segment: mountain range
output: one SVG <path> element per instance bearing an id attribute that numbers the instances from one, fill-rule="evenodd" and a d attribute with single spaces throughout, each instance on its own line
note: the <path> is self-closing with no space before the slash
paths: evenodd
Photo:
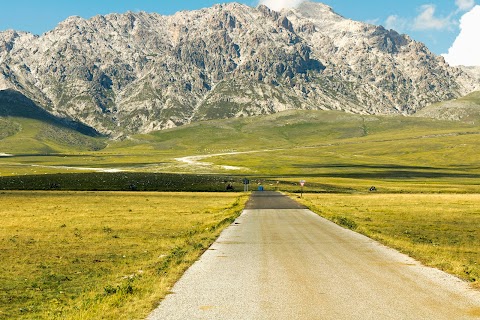
<path id="1" fill-rule="evenodd" d="M 434 54 L 423 44 L 393 30 L 344 18 L 322 3 L 305 2 L 297 8 L 276 12 L 262 5 L 255 8 L 236 3 L 222 4 L 196 11 L 183 11 L 170 16 L 142 12 L 96 16 L 88 20 L 78 17 L 70 17 L 52 30 L 40 36 L 11 30 L 0 33 L 0 91 L 0 98 L 11 103 L 11 108 L 18 104 L 35 106 L 48 113 L 51 118 L 84 131 L 116 138 L 170 128 L 202 120 L 252 116 L 294 109 L 309 110 L 338 110 L 359 114 L 390 114 L 413 115 L 435 103 L 459 98 L 480 89 L 479 75 L 471 70 L 449 66 L 442 57 Z"/>

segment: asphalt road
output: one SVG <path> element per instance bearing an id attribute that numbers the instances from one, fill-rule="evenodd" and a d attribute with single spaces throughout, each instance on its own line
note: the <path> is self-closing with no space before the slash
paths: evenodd
<path id="1" fill-rule="evenodd" d="M 470 289 L 466 283 L 435 269 L 427 268 L 410 258 L 356 233 L 339 227 L 277 193 L 264 192 L 253 195 L 244 212 L 185 274 L 157 309 L 150 315 L 148 319 L 306 319 L 403 319 L 480 319 L 480 292 Z"/>

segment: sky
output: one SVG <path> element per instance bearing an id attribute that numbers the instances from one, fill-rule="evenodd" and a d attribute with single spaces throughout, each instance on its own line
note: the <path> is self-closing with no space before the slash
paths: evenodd
<path id="1" fill-rule="evenodd" d="M 413 39 L 425 43 L 435 54 L 443 54 L 449 63 L 453 65 L 480 65 L 480 42 L 476 36 L 477 30 L 480 30 L 480 7 L 475 0 L 405 0 L 399 1 L 359 0 L 322 0 L 322 2 L 332 7 L 334 11 L 347 18 L 379 25 L 410 35 Z M 61 0 L 2 0 L 0 15 L 0 31 L 11 29 L 41 34 L 52 29 L 60 22 L 73 15 L 89 18 L 98 14 L 121 13 L 128 11 L 138 11 L 155 12 L 165 15 L 170 15 L 182 10 L 193 10 L 212 6 L 217 3 L 233 1 L 223 0 L 84 0 L 79 1 Z M 285 7 L 294 7 L 305 0 L 238 0 L 238 2 L 251 6 L 257 6 L 260 2 L 274 9 Z"/>

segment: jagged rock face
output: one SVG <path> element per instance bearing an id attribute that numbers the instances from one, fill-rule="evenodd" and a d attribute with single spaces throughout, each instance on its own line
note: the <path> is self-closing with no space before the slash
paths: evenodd
<path id="1" fill-rule="evenodd" d="M 367 114 L 412 113 L 431 103 L 458 97 L 478 88 L 478 80 L 459 69 L 449 67 L 442 58 L 433 54 L 423 45 L 393 31 L 343 18 L 323 4 L 306 2 L 296 9 L 275 12 L 264 6 L 253 8 L 238 4 L 219 5 L 203 10 L 178 13 L 172 16 L 142 13 L 113 14 L 86 19 L 71 17 L 46 34 L 40 36 L 12 31 L 0 32 L 0 89 L 12 88 L 19 91 L 56 116 L 82 122 L 101 132 L 115 136 L 164 129 L 204 119 L 258 115 L 290 109 L 335 109 Z"/>

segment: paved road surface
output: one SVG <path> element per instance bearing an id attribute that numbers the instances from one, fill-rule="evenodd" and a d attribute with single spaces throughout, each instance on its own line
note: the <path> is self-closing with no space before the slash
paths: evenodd
<path id="1" fill-rule="evenodd" d="M 254 194 L 241 217 L 221 234 L 219 239 L 185 274 L 158 308 L 149 316 L 150 320 L 163 319 L 276 319 L 403 319 L 480 319 L 480 293 L 470 289 L 464 282 L 434 269 L 424 267 L 415 261 L 356 233 L 341 228 L 325 220 L 278 193 L 265 192 Z"/>

